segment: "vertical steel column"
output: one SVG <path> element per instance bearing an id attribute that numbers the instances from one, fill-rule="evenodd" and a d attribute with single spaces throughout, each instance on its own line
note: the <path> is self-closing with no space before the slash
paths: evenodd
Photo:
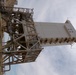
<path id="1" fill-rule="evenodd" d="M 2 32 L 1 19 L 1 12 L 0 14 L 0 75 L 3 75 L 3 65 L 2 67 L 3 62 L 2 59 L 3 61 L 2 56 Z"/>

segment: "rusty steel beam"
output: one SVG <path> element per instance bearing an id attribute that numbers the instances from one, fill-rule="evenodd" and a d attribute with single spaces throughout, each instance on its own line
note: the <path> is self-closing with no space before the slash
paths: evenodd
<path id="1" fill-rule="evenodd" d="M 32 15 L 33 17 L 33 9 L 22 8 L 14 7 L 13 8 L 11 7 L 2 6 L 2 9 L 0 10 L 2 14 L 2 18 L 6 23 L 7 24 L 3 27 L 6 29 L 3 29 L 5 33 L 6 31 L 9 35 L 10 36 L 10 40 L 7 41 L 6 44 L 5 43 L 2 47 L 2 52 L 1 52 L 3 56 L 3 63 L 4 67 L 7 66 L 9 66 L 9 69 L 7 70 L 4 69 L 4 73 L 5 72 L 10 70 L 10 66 L 14 64 L 17 64 L 31 62 L 35 61 L 35 60 L 41 51 L 42 49 L 40 45 L 40 40 L 36 31 L 33 19 Z"/>

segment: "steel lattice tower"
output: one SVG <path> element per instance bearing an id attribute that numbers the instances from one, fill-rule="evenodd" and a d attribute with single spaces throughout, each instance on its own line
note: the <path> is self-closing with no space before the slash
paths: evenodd
<path id="1" fill-rule="evenodd" d="M 52 45 L 52 46 L 56 45 L 55 46 L 60 45 L 64 45 L 73 44 L 71 43 L 76 42 L 76 31 L 70 22 L 70 21 L 67 20 L 65 23 L 54 23 L 38 22 L 34 22 L 33 19 L 33 9 L 26 8 L 22 8 L 14 7 L 13 6 L 16 0 L 11 0 L 13 1 L 7 0 L 9 1 L 5 4 L 3 4 L 2 0 L 0 0 L 0 75 L 3 75 L 3 73 L 10 70 L 11 69 L 11 65 L 16 64 L 24 63 L 28 62 L 32 62 L 36 60 L 37 57 L 41 51 L 42 50 L 42 46 L 47 46 Z M 8 42 L 4 42 L 3 39 L 4 35 L 3 34 L 4 32 L 8 33 L 8 34 L 10 38 L 10 39 L 6 41 Z M 7 70 L 7 66 L 9 67 Z"/>
<path id="2" fill-rule="evenodd" d="M 3 72 L 11 70 L 10 69 L 10 65 L 15 64 L 23 63 L 27 62 L 31 62 L 34 61 L 41 51 L 42 50 L 40 45 L 39 42 L 39 38 L 36 31 L 33 20 L 33 9 L 22 8 L 12 7 L 1 6 L 0 9 L 2 21 L 3 19 L 6 23 L 6 26 L 3 26 L 1 27 L 3 31 L 8 33 L 10 37 L 10 41 L 9 39 L 4 46 L 3 46 L 1 50 L 2 50 L 0 55 L 2 56 L 1 58 L 3 59 L 1 65 L 2 65 L 1 67 L 3 71 Z M 4 66 L 9 66 L 9 69 L 7 70 L 3 69 L 6 67 Z"/>

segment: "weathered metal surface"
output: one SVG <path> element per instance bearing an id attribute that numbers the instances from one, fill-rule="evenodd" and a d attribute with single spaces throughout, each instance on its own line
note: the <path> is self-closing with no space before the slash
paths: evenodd
<path id="1" fill-rule="evenodd" d="M 3 7 L 4 6 L 13 7 L 16 3 L 17 5 L 17 0 L 1 0 L 0 3 Z"/>
<path id="2" fill-rule="evenodd" d="M 10 70 L 10 66 L 14 64 L 18 64 L 27 62 L 31 62 L 35 61 L 35 60 L 41 51 L 42 49 L 40 45 L 40 40 L 36 31 L 32 16 L 33 14 L 33 9 L 19 8 L 17 8 L 13 7 L 15 8 L 10 7 L 2 7 L 2 9 L 5 8 L 3 9 L 5 10 L 0 10 L 1 11 L 3 20 L 5 20 L 6 24 L 6 25 L 2 27 L 6 29 L 3 29 L 5 33 L 6 32 L 9 34 L 10 38 L 10 40 L 7 40 L 6 45 L 5 43 L 2 47 L 3 61 L 4 68 L 5 66 L 9 66 L 9 69 L 7 70 L 4 69 L 4 73 L 5 71 L 9 71 Z"/>
<path id="3" fill-rule="evenodd" d="M 2 52 L 2 28 L 1 19 L 2 21 L 1 16 L 1 12 L 0 14 L 0 75 L 3 75 L 3 65 Z"/>

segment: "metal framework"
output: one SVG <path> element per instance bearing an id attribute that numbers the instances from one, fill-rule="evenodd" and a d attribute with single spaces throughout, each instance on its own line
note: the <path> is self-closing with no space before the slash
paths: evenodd
<path id="1" fill-rule="evenodd" d="M 0 53 L 2 54 L 3 64 L 2 63 L 3 67 L 2 65 L 3 72 L 9 71 L 10 70 L 10 66 L 14 64 L 17 64 L 22 63 L 35 61 L 35 60 L 41 51 L 42 50 L 40 44 L 40 40 L 36 31 L 34 24 L 33 17 L 32 19 L 33 13 L 33 9 L 23 8 L 13 7 L 9 7 L 1 6 L 0 9 L 0 11 L 2 15 L 1 19 L 2 17 L 2 21 L 3 19 L 6 23 L 6 25 L 2 26 L 2 28 L 3 32 L 7 32 L 9 34 L 10 38 L 10 40 L 6 40 L 8 41 L 2 46 L 2 51 Z M 9 66 L 9 69 L 7 69 L 4 67 Z"/>
<path id="2" fill-rule="evenodd" d="M 44 29 L 46 28 L 45 24 L 48 25 L 49 25 L 49 23 L 39 23 L 38 22 L 38 26 L 39 27 L 39 24 L 40 24 L 40 28 L 37 28 L 36 28 L 37 26 L 35 25 L 36 23 L 34 24 L 33 18 L 33 9 L 23 8 L 13 7 L 8 7 L 2 4 L 4 3 L 2 2 L 1 1 L 5 1 L 4 0 L 0 0 L 0 70 L 0 75 L 4 75 L 2 74 L 5 73 L 5 72 L 10 70 L 11 69 L 11 65 L 16 64 L 24 63 L 27 62 L 31 62 L 35 61 L 35 60 L 41 51 L 42 50 L 41 45 L 46 45 L 50 44 L 50 45 L 54 44 L 53 45 L 70 44 L 74 42 L 76 42 L 76 33 L 73 27 L 69 25 L 72 25 L 68 23 L 70 23 L 68 20 L 64 26 L 62 24 L 62 27 L 58 26 L 60 25 L 56 23 L 57 27 L 59 27 L 60 28 L 62 28 L 62 30 L 60 30 L 63 35 L 63 31 L 66 35 L 67 32 L 67 36 L 62 37 L 62 34 L 61 37 L 58 31 L 58 36 L 55 32 L 55 31 L 49 31 L 52 29 L 53 28 L 49 26 L 47 27 L 52 28 L 50 29 Z M 2 41 L 3 37 L 3 33 L 5 32 L 8 33 L 10 38 L 7 42 Z M 16 1 L 18 0 L 12 0 L 12 2 L 9 1 L 11 0 L 8 0 L 9 3 L 5 3 L 9 6 L 10 5 L 13 6 L 15 2 L 14 1 L 18 2 Z M 52 32 L 52 35 L 48 34 L 48 32 Z M 45 36 L 45 38 L 43 33 L 47 34 L 47 36 Z M 53 30 L 57 30 L 54 28 L 57 28 L 56 27 L 52 27 L 55 29 Z M 43 29 L 42 31 L 41 26 L 41 24 Z M 10 4 L 11 3 L 12 3 L 12 5 Z M 51 25 L 52 26 L 53 22 Z M 54 35 L 54 39 L 53 37 Z M 8 66 L 8 70 L 7 68 Z"/>

